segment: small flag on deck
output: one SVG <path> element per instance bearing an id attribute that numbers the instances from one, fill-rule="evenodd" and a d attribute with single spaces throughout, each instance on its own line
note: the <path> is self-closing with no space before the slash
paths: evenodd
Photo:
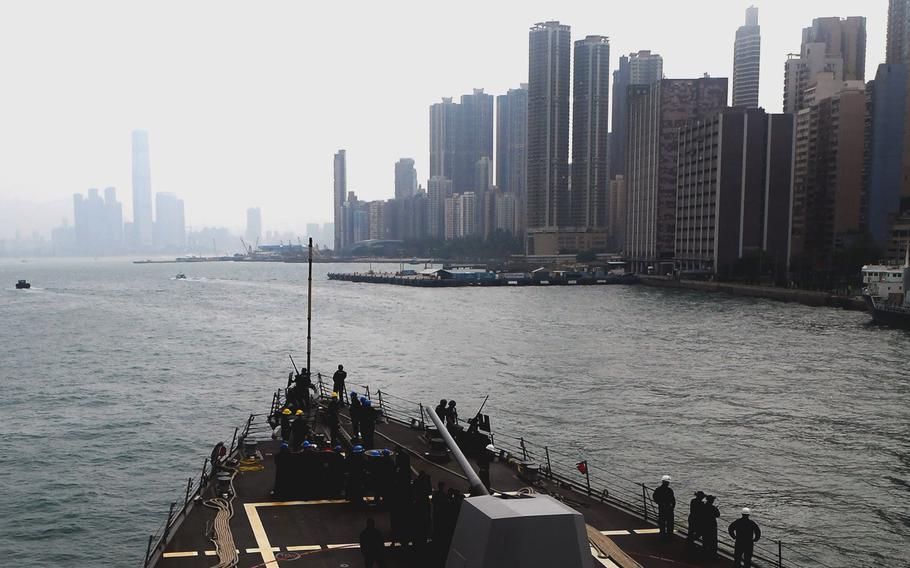
<path id="1" fill-rule="evenodd" d="M 588 470 L 586 461 L 577 462 L 576 467 L 580 473 L 585 474 L 587 474 L 587 470 Z"/>

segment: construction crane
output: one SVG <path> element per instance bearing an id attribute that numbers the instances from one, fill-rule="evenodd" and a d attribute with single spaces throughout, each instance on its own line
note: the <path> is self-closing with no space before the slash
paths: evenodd
<path id="1" fill-rule="evenodd" d="M 248 245 L 241 236 L 240 238 L 241 242 L 243 246 L 245 252 L 248 256 L 252 256 L 253 254 L 253 250 L 252 246 Z"/>

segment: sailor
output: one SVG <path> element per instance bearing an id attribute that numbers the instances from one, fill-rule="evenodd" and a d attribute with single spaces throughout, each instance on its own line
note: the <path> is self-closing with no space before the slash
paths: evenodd
<path id="1" fill-rule="evenodd" d="M 761 536 L 761 531 L 757 524 L 749 518 L 751 513 L 750 508 L 742 508 L 742 517 L 729 525 L 728 532 L 735 541 L 734 556 L 734 560 L 733 567 L 739 567 L 750 568 L 753 551 L 754 543 L 760 540 Z"/>
<path id="2" fill-rule="evenodd" d="M 285 441 L 291 441 L 291 422 L 292 412 L 290 408 L 286 407 L 282 409 L 281 414 L 280 424 L 281 430 L 281 439 Z"/>
<path id="3" fill-rule="evenodd" d="M 304 440 L 308 439 L 310 432 L 310 430 L 303 410 L 299 409 L 295 413 L 293 422 L 291 426 L 291 445 L 294 450 L 299 450 Z"/>
<path id="4" fill-rule="evenodd" d="M 479 469 L 478 474 L 479 477 L 488 492 L 491 492 L 490 471 L 490 464 L 494 454 L 495 449 L 493 445 L 489 444 L 477 454 L 476 460 Z"/>
<path id="5" fill-rule="evenodd" d="M 303 498 L 308 499 L 314 498 L 317 494 L 319 477 L 321 472 L 319 464 L 320 460 L 316 451 L 318 446 L 308 440 L 304 440 L 302 446 L 302 453 L 298 454 L 298 458 L 300 466 L 300 475 L 297 479 L 297 489 L 295 492 Z"/>
<path id="6" fill-rule="evenodd" d="M 376 413 L 372 406 L 370 399 L 361 398 L 362 407 L 361 410 L 360 424 L 364 445 L 371 450 L 374 446 L 374 436 L 376 420 Z"/>
<path id="7" fill-rule="evenodd" d="M 360 546 L 366 568 L 371 568 L 374 564 L 381 567 L 383 566 L 382 560 L 384 548 L 384 540 L 382 535 L 379 530 L 375 527 L 375 522 L 373 518 L 368 518 L 366 528 L 360 533 Z"/>
<path id="8" fill-rule="evenodd" d="M 218 442 L 214 447 L 211 453 L 210 459 L 211 471 L 213 476 L 219 466 L 226 455 L 227 451 L 223 442 Z"/>
<path id="9" fill-rule="evenodd" d="M 309 391 L 312 390 L 315 394 L 316 390 L 315 386 L 311 381 L 311 376 L 309 370 L 303 367 L 295 378 L 295 389 L 298 399 L 303 406 L 309 407 L 310 401 L 310 396 Z"/>
<path id="10" fill-rule="evenodd" d="M 717 533 L 717 520 L 720 516 L 719 510 L 714 504 L 716 497 L 713 495 L 706 495 L 706 503 L 702 506 L 701 513 L 701 518 L 698 523 L 700 534 L 702 536 L 705 552 L 710 558 L 716 557 L 718 540 Z"/>
<path id="11" fill-rule="evenodd" d="M 388 508 L 391 504 L 395 483 L 395 466 L 394 459 L 390 450 L 386 448 L 381 450 L 380 455 L 374 465 L 373 473 L 375 482 L 374 487 L 376 494 L 382 506 Z"/>
<path id="12" fill-rule="evenodd" d="M 447 536 L 450 542 L 453 537 L 462 504 L 465 498 L 462 492 L 454 488 L 449 488 L 449 524 L 448 526 L 449 532 Z"/>
<path id="13" fill-rule="evenodd" d="M 671 477 L 668 475 L 663 475 L 661 481 L 661 485 L 654 490 L 652 496 L 653 501 L 658 504 L 658 523 L 661 534 L 663 538 L 672 538 L 673 530 L 674 521 L 673 514 L 676 502 L 674 493 L 670 485 Z"/>
<path id="14" fill-rule="evenodd" d="M 329 460 L 330 467 L 329 480 L 330 480 L 329 487 L 330 493 L 333 498 L 342 495 L 345 484 L 345 455 L 343 447 L 339 444 L 334 447 L 333 452 L 334 457 Z"/>
<path id="15" fill-rule="evenodd" d="M 446 419 L 445 421 L 447 430 L 456 443 L 461 443 L 460 438 L 460 427 L 458 424 L 458 414 L 456 408 L 456 400 L 450 400 L 446 409 Z"/>
<path id="16" fill-rule="evenodd" d="M 395 463 L 396 471 L 399 477 L 406 478 L 408 483 L 410 483 L 410 477 L 411 473 L 410 466 L 410 454 L 399 445 L 396 445 L 395 452 Z"/>
<path id="17" fill-rule="evenodd" d="M 339 428 L 339 418 L 338 414 L 341 403 L 339 398 L 340 396 L 338 392 L 333 392 L 331 401 L 329 403 L 326 408 L 325 421 L 330 430 L 331 443 L 334 447 L 340 437 Z"/>
<path id="18" fill-rule="evenodd" d="M 430 476 L 424 471 L 420 471 L 417 478 L 414 483 L 413 490 L 414 499 L 411 518 L 411 539 L 417 549 L 421 549 L 426 545 L 431 521 L 431 512 L 430 497 L 432 493 L 432 487 Z"/>
<path id="19" fill-rule="evenodd" d="M 690 511 L 688 517 L 688 526 L 687 543 L 691 545 L 702 536 L 701 531 L 700 523 L 702 516 L 702 510 L 704 503 L 705 493 L 699 490 L 690 501 Z"/>
<path id="20" fill-rule="evenodd" d="M 444 515 L 448 497 L 447 496 L 446 486 L 444 481 L 439 481 L 437 484 L 437 490 L 433 492 L 432 497 L 433 530 L 434 540 L 436 540 L 437 534 L 444 524 Z"/>
<path id="21" fill-rule="evenodd" d="M 289 445 L 285 442 L 281 442 L 279 452 L 274 455 L 274 460 L 276 468 L 273 495 L 280 498 L 284 496 L 286 483 L 288 475 L 284 470 L 288 467 L 286 462 L 289 454 Z"/>
<path id="22" fill-rule="evenodd" d="M 446 413 L 447 399 L 441 399 L 439 405 L 435 406 L 435 411 L 437 415 L 440 419 L 440 421 L 445 422 L 446 418 Z"/>
<path id="23" fill-rule="evenodd" d="M 478 476 L 486 489 L 488 493 L 492 494 L 490 477 L 489 462 L 480 467 L 478 472 Z"/>
<path id="24" fill-rule="evenodd" d="M 392 534 L 391 537 L 393 547 L 396 542 L 405 547 L 409 541 L 409 514 L 412 504 L 412 489 L 410 481 L 410 470 L 407 471 L 407 477 L 403 476 L 400 469 L 394 483 L 393 493 L 391 497 L 391 503 L 390 518 Z"/>
<path id="25" fill-rule="evenodd" d="M 360 438 L 360 419 L 362 406 L 356 392 L 352 391 L 350 394 L 350 415 L 352 426 L 352 437 L 356 438 Z"/>
<path id="26" fill-rule="evenodd" d="M 458 426 L 458 416 L 456 408 L 456 400 L 452 400 L 448 402 L 448 406 L 445 413 L 445 420 L 447 428 L 450 430 Z"/>
<path id="27" fill-rule="evenodd" d="M 346 491 L 347 500 L 356 505 L 362 505 L 364 474 L 364 448 L 360 445 L 355 445 L 352 449 L 352 453 L 348 460 L 348 483 Z"/>
<path id="28" fill-rule="evenodd" d="M 343 369 L 343 365 L 339 364 L 338 367 L 333 376 L 333 392 L 337 394 L 341 405 L 344 406 L 344 397 L 346 392 L 345 381 L 347 374 Z"/>
<path id="29" fill-rule="evenodd" d="M 290 371 L 288 375 L 288 379 L 286 389 L 286 401 L 288 405 L 297 405 L 295 378 L 294 371 Z"/>

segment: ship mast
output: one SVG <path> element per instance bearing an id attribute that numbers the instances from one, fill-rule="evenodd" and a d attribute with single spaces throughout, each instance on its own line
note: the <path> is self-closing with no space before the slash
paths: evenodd
<path id="1" fill-rule="evenodd" d="M 309 254 L 308 261 L 308 284 L 307 307 L 307 349 L 306 353 L 307 363 L 307 369 L 309 373 L 311 369 L 311 317 L 312 275 L 313 249 L 313 241 L 311 236 L 308 242 L 308 250 Z"/>

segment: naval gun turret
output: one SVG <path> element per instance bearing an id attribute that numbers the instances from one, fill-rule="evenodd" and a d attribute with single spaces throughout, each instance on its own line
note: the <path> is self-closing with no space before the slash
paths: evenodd
<path id="1" fill-rule="evenodd" d="M 462 504 L 446 563 L 446 568 L 549 568 L 556 566 L 567 568 L 590 568 L 593 559 L 588 542 L 584 518 L 580 513 L 549 496 L 538 495 L 504 498 L 491 496 L 459 447 L 435 412 L 427 412 L 467 478 L 471 489 L 471 497 L 466 498 Z"/>

